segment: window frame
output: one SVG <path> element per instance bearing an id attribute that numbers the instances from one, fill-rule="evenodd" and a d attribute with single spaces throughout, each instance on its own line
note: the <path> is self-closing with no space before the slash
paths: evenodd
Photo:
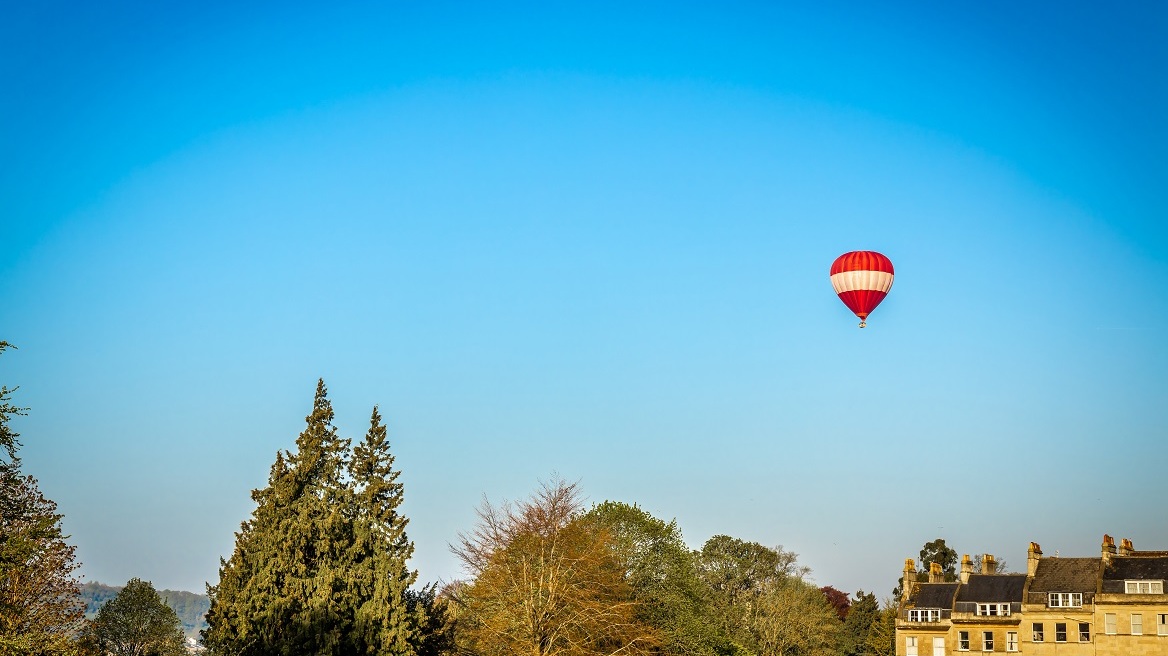
<path id="1" fill-rule="evenodd" d="M 958 651 L 970 651 L 970 638 L 969 631 L 958 631 Z"/>
<path id="2" fill-rule="evenodd" d="M 1157 613 L 1157 636 L 1168 636 L 1168 613 Z"/>
<path id="3" fill-rule="evenodd" d="M 1090 622 L 1078 622 L 1078 630 L 1079 642 L 1091 642 L 1092 627 Z"/>
<path id="4" fill-rule="evenodd" d="M 1164 594 L 1164 584 L 1163 580 L 1125 580 L 1125 594 Z M 1146 587 L 1146 590 L 1140 590 L 1141 587 Z M 1131 589 L 1135 586 L 1135 590 Z"/>
<path id="5" fill-rule="evenodd" d="M 1052 592 L 1048 594 L 1048 608 L 1081 608 L 1083 603 L 1083 594 L 1075 592 Z"/>
<path id="6" fill-rule="evenodd" d="M 1055 623 L 1055 643 L 1067 643 L 1067 623 L 1063 622 L 1061 623 Z"/>
<path id="7" fill-rule="evenodd" d="M 1045 637 L 1044 624 L 1041 622 L 1034 622 L 1032 625 L 1032 642 L 1039 643 L 1045 642 L 1044 637 Z"/>
<path id="8" fill-rule="evenodd" d="M 916 636 L 907 636 L 905 646 L 906 656 L 918 656 L 918 641 Z"/>
<path id="9" fill-rule="evenodd" d="M 983 630 L 982 641 L 982 652 L 990 652 L 994 651 L 994 632 L 991 630 Z"/>
<path id="10" fill-rule="evenodd" d="M 1143 635 L 1143 613 L 1132 613 L 1129 618 L 1131 635 Z"/>
<path id="11" fill-rule="evenodd" d="M 977 603 L 976 608 L 975 615 L 980 616 L 997 616 L 1002 617 L 1011 615 L 1010 603 Z"/>
<path id="12" fill-rule="evenodd" d="M 1006 631 L 1006 652 L 1019 652 L 1019 640 L 1017 631 Z"/>
<path id="13" fill-rule="evenodd" d="M 1104 613 L 1105 627 L 1104 631 L 1105 635 L 1116 635 L 1117 631 L 1118 617 L 1116 613 Z"/>
<path id="14" fill-rule="evenodd" d="M 911 622 L 939 622 L 941 618 L 941 609 L 927 608 L 925 609 L 910 609 L 908 612 L 909 615 L 908 620 Z"/>

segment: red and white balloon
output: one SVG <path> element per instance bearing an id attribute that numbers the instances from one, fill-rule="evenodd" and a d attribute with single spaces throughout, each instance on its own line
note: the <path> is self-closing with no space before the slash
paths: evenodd
<path id="1" fill-rule="evenodd" d="M 880 253 L 872 251 L 853 251 L 839 256 L 833 263 L 830 270 L 830 276 L 833 287 L 841 300 L 861 320 L 859 327 L 866 327 L 866 318 L 885 298 L 892 286 L 894 277 L 894 269 L 891 260 Z"/>

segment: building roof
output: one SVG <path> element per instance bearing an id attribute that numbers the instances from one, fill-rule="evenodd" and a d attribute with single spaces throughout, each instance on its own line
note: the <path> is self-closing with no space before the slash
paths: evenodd
<path id="1" fill-rule="evenodd" d="M 1102 561 L 1099 557 L 1091 558 L 1046 558 L 1039 560 L 1035 574 L 1029 589 L 1033 593 L 1066 592 L 1095 593 Z"/>
<path id="2" fill-rule="evenodd" d="M 1124 580 L 1168 580 L 1168 552 L 1137 552 L 1136 554 L 1123 556 L 1113 556 L 1109 565 L 1103 571 L 1102 591 L 1109 593 L 1124 593 Z"/>
<path id="3" fill-rule="evenodd" d="M 932 608 L 951 609 L 953 605 L 954 595 L 960 585 L 955 582 L 950 583 L 916 583 L 907 605 L 917 608 Z"/>
<path id="4" fill-rule="evenodd" d="M 968 582 L 960 586 L 956 600 L 960 602 L 1022 602 L 1027 576 L 1024 574 L 975 574 L 970 576 Z"/>

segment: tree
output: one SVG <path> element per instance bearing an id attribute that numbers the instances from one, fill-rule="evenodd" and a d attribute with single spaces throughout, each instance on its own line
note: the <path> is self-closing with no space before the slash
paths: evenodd
<path id="1" fill-rule="evenodd" d="M 11 403 L 11 394 L 17 389 L 0 386 L 0 543 L 0 654 L 55 654 L 72 652 L 74 638 L 82 623 L 84 610 L 79 598 L 79 582 L 75 576 L 74 547 L 67 544 L 61 526 L 62 515 L 56 511 L 56 504 L 43 496 L 34 477 L 22 474 L 19 456 L 19 435 L 11 427 L 10 418 L 23 415 L 26 410 Z M 0 353 L 11 346 L 0 341 Z"/>
<path id="2" fill-rule="evenodd" d="M 824 595 L 828 602 L 836 611 L 841 621 L 845 620 L 849 612 L 851 603 L 848 593 L 840 591 L 832 586 L 824 586 L 819 589 Z"/>
<path id="3" fill-rule="evenodd" d="M 356 607 L 353 641 L 358 653 L 408 653 L 415 641 L 413 633 L 423 621 L 424 606 L 407 604 L 406 593 L 417 578 L 417 573 L 408 569 L 407 563 L 415 548 L 404 532 L 409 520 L 397 513 L 403 499 L 403 485 L 397 481 L 400 473 L 392 468 L 394 461 L 378 409 L 374 407 L 365 439 L 354 448 L 349 471 L 355 490 L 353 541 L 349 556 L 352 571 L 348 581 L 361 592 L 361 603 Z"/>
<path id="4" fill-rule="evenodd" d="M 661 654 L 715 654 L 725 647 L 711 620 L 708 597 L 698 573 L 695 555 L 686 545 L 675 521 L 664 522 L 635 505 L 606 501 L 590 510 L 585 517 L 611 536 L 615 556 L 622 566 L 635 599 L 639 602 L 638 618 L 660 631 L 662 641 Z"/>
<path id="5" fill-rule="evenodd" d="M 350 440 L 341 438 L 333 424 L 334 415 L 323 381 L 318 381 L 312 412 L 306 418 L 306 427 L 297 438 L 295 452 L 278 451 L 265 488 L 252 492 L 256 508 L 237 534 L 233 555 L 221 563 L 219 582 L 207 588 L 211 603 L 202 640 L 211 650 L 245 656 L 264 654 L 412 654 L 413 630 L 420 618 L 410 612 L 404 595 L 416 576 L 405 564 L 414 549 L 404 533 L 406 518 L 397 512 L 403 496 L 378 412 L 374 409 L 369 432 L 350 456 Z"/>
<path id="6" fill-rule="evenodd" d="M 780 582 L 767 582 L 757 600 L 758 610 L 754 614 L 750 629 L 755 650 L 761 656 L 835 656 L 837 652 L 838 633 L 840 628 L 838 616 L 819 589 L 799 578 L 791 578 Z"/>
<path id="7" fill-rule="evenodd" d="M 405 597 L 409 614 L 421 618 L 421 623 L 413 635 L 413 648 L 416 656 L 438 656 L 454 653 L 455 647 L 455 619 L 449 596 L 438 593 L 436 585 L 432 584 L 418 589 L 411 589 L 406 591 Z"/>
<path id="8" fill-rule="evenodd" d="M 725 637 L 741 645 L 749 645 L 755 640 L 752 631 L 760 605 L 760 597 L 776 590 L 790 579 L 799 579 L 808 573 L 807 568 L 797 565 L 796 555 L 781 548 L 772 549 L 757 543 L 749 542 L 723 535 L 716 535 L 707 540 L 697 555 L 699 575 L 707 587 L 716 624 Z"/>
<path id="9" fill-rule="evenodd" d="M 866 642 L 866 655 L 871 656 L 895 656 L 895 627 L 898 611 L 898 603 L 896 598 L 885 598 L 875 622 L 871 625 Z"/>
<path id="10" fill-rule="evenodd" d="M 868 644 L 869 636 L 875 623 L 879 620 L 880 610 L 879 605 L 874 594 L 860 590 L 856 593 L 854 602 L 850 604 L 850 609 L 844 621 L 840 636 L 840 653 L 846 656 L 866 656 L 871 653 Z"/>
<path id="11" fill-rule="evenodd" d="M 479 521 L 472 533 L 460 535 L 459 544 L 451 548 L 473 579 L 457 589 L 458 625 L 456 636 L 460 649 L 483 656 L 523 653 L 535 656 L 571 656 L 648 653 L 657 642 L 656 631 L 638 619 L 640 609 L 621 564 L 615 557 L 610 535 L 582 517 L 579 486 L 557 481 L 543 484 L 531 498 L 516 505 L 493 506 L 486 499 L 477 510 Z"/>
<path id="12" fill-rule="evenodd" d="M 957 573 L 958 555 L 955 550 L 947 546 L 944 539 L 939 538 L 925 544 L 920 551 L 919 573 L 928 574 L 931 563 L 937 563 L 941 565 L 945 582 L 957 581 Z"/>
<path id="13" fill-rule="evenodd" d="M 84 653 L 94 656 L 181 656 L 186 653 L 181 622 L 174 610 L 167 605 L 150 582 L 132 578 L 117 596 L 102 606 L 94 620 L 88 624 L 82 633 L 80 642 Z"/>
<path id="14" fill-rule="evenodd" d="M 930 563 L 938 563 L 942 568 L 943 581 L 948 582 L 957 581 L 957 573 L 958 555 L 955 550 L 947 546 L 944 538 L 939 538 L 924 544 L 919 553 L 919 560 L 917 564 L 916 581 L 927 581 L 929 577 Z M 899 598 L 903 590 L 903 580 L 898 580 L 896 585 L 892 592 L 893 598 Z"/>

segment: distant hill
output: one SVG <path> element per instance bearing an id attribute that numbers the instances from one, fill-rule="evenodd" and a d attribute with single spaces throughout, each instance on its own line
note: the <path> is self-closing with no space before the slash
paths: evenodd
<path id="1" fill-rule="evenodd" d="M 159 594 L 176 613 L 182 623 L 184 633 L 189 637 L 198 638 L 199 631 L 206 627 L 205 614 L 209 608 L 209 598 L 205 595 L 182 591 L 158 590 Z M 103 604 L 115 597 L 122 588 L 121 586 L 111 586 L 96 582 L 87 582 L 81 586 L 81 597 L 86 605 L 86 617 L 92 619 Z"/>

